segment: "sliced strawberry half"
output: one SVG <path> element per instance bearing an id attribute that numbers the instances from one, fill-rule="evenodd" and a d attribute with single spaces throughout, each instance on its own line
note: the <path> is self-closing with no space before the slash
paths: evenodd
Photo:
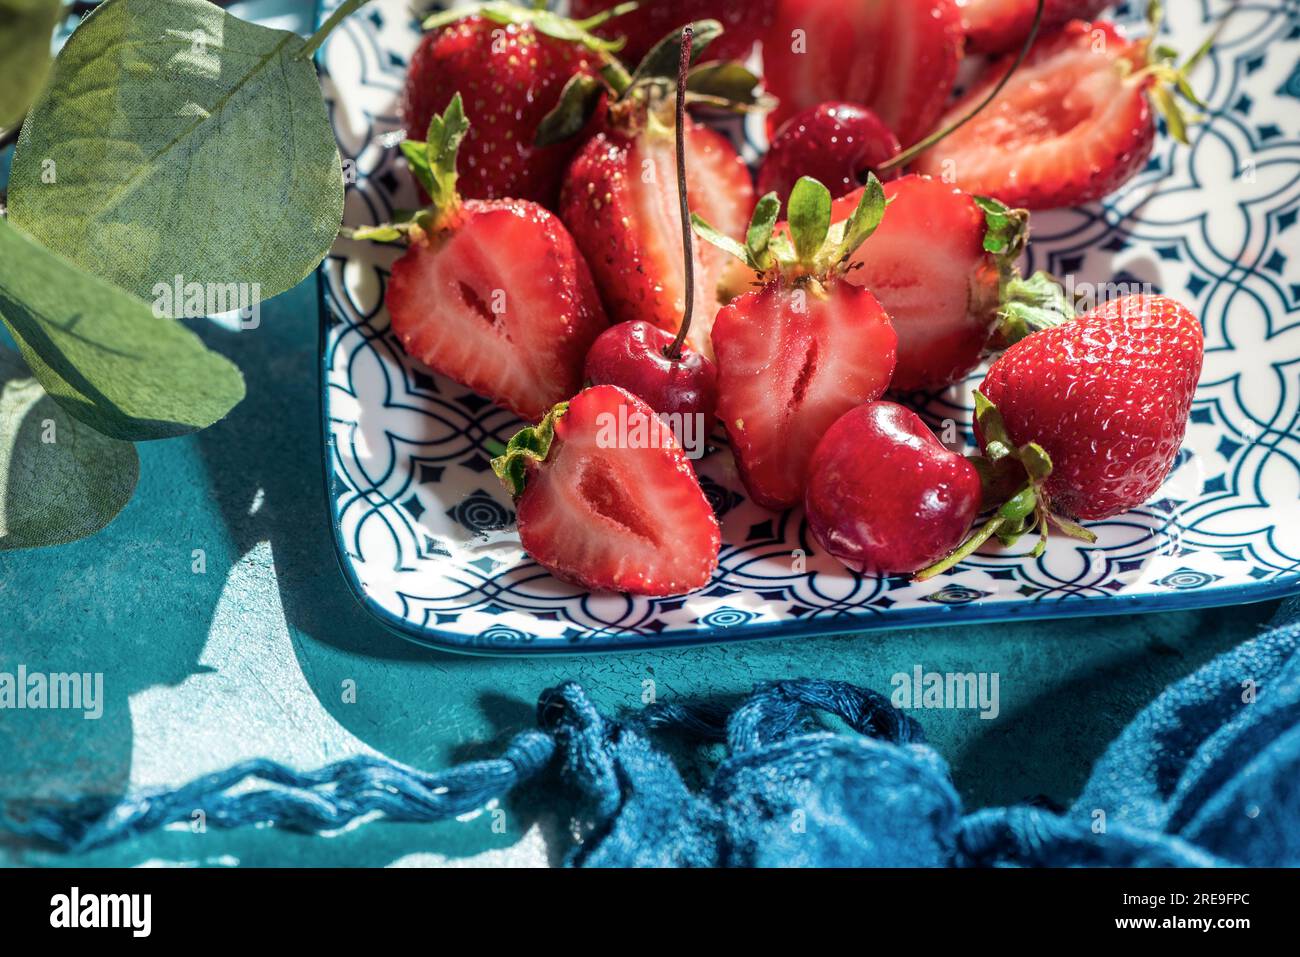
<path id="1" fill-rule="evenodd" d="M 856 250 L 846 275 L 847 281 L 871 290 L 889 315 L 898 336 L 898 360 L 891 387 L 895 392 L 941 388 L 963 379 L 977 365 L 997 325 L 1002 278 L 1010 268 L 1007 260 L 1019 254 L 1021 240 L 1009 240 L 1007 252 L 997 256 L 984 248 L 989 227 L 985 212 L 972 195 L 928 177 L 912 175 L 885 184 L 885 195 L 891 200 L 887 213 L 875 233 Z M 832 213 L 835 221 L 847 220 L 858 200 L 857 192 L 838 199 Z"/>
<path id="2" fill-rule="evenodd" d="M 1081 204 L 1110 194 L 1146 165 L 1157 129 L 1147 92 L 1156 79 L 1143 69 L 1147 64 L 1146 43 L 1127 41 L 1113 24 L 1076 21 L 1036 42 L 1026 60 L 993 102 L 966 124 L 920 156 L 913 169 L 954 184 L 969 192 L 994 197 L 1011 206 L 1042 209 Z M 968 113 L 1008 71 L 1011 60 L 991 64 L 983 76 L 941 122 L 944 126 Z"/>
<path id="3" fill-rule="evenodd" d="M 581 387 L 581 365 L 592 342 L 607 325 L 591 276 L 571 237 L 556 216 L 537 205 L 520 201 L 481 201 L 465 200 L 452 223 L 423 242 L 417 242 L 394 264 L 386 298 L 393 330 L 409 355 L 533 422 Z"/>
<path id="4" fill-rule="evenodd" d="M 721 538 L 719 524 L 689 462 L 672 433 L 644 402 L 617 386 L 593 386 L 552 410 L 538 427 L 523 430 L 512 439 L 505 454 L 493 461 L 493 468 L 516 500 L 520 540 L 529 555 L 559 578 L 593 590 L 657 596 L 684 594 L 707 584 L 717 566 Z"/>
<path id="5" fill-rule="evenodd" d="M 885 310 L 870 292 L 834 278 L 825 286 L 770 283 L 733 301 L 719 313 L 714 328 L 719 390 L 718 415 L 726 428 L 742 480 L 757 505 L 782 510 L 801 500 L 812 455 L 822 436 L 841 415 L 858 405 L 879 398 L 888 387 L 895 362 L 896 337 Z"/>
<path id="6" fill-rule="evenodd" d="M 953 0 L 779 0 L 773 24 L 763 35 L 764 72 L 770 91 L 780 99 L 779 107 L 769 116 L 769 134 L 796 113 L 825 101 L 857 102 L 873 110 L 906 148 L 932 131 L 954 86 L 962 52 L 961 20 Z"/>
<path id="7" fill-rule="evenodd" d="M 955 0 L 959 9 L 968 52 L 994 54 L 1018 49 L 1030 34 L 1036 13 L 1037 0 Z M 1090 19 L 1110 4 L 1113 0 L 1045 0 L 1040 32 L 1047 33 L 1074 19 Z"/>
<path id="8" fill-rule="evenodd" d="M 457 189 L 457 152 L 469 128 L 460 96 L 455 95 L 444 114 L 430 120 L 428 142 L 404 141 L 400 147 L 431 204 L 396 223 L 342 231 L 348 238 L 407 243 L 407 251 L 394 263 L 385 296 L 393 331 L 409 355 L 527 419 L 536 420 L 579 388 L 585 354 L 607 321 L 587 265 L 560 220 L 541 206 L 523 200 L 462 200 Z"/>
<path id="9" fill-rule="evenodd" d="M 675 333 L 682 318 L 685 300 L 680 208 L 677 197 L 673 131 L 653 121 L 633 136 L 612 128 L 594 137 L 576 156 L 566 177 L 558 210 L 590 265 L 612 321 L 647 321 Z M 742 235 L 755 198 L 749 172 L 730 142 L 723 135 L 688 120 L 686 145 L 688 203 L 730 236 Z M 728 263 L 725 253 L 704 244 L 694 244 L 695 300 L 689 343 L 698 351 L 710 357 L 709 331 L 719 306 L 715 289 Z"/>

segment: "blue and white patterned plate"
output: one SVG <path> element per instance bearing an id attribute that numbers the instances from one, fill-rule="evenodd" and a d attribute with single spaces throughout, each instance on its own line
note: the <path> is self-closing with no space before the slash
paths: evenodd
<path id="1" fill-rule="evenodd" d="M 656 599 L 588 593 L 557 581 L 522 554 L 510 501 L 489 469 L 491 440 L 504 443 L 520 424 L 512 416 L 406 357 L 391 332 L 382 299 L 395 249 L 340 240 L 322 267 L 322 412 L 331 518 L 342 569 L 361 601 L 389 626 L 419 643 L 463 651 L 536 653 L 618 649 L 956 622 L 1175 609 L 1267 599 L 1300 588 L 1300 64 L 1300 10 L 1294 0 L 1241 2 L 1196 80 L 1212 116 L 1188 150 L 1162 136 L 1149 168 L 1103 204 L 1035 216 L 1030 266 L 1091 283 L 1145 282 L 1193 307 L 1205 325 L 1207 357 L 1185 445 L 1162 492 L 1142 509 L 1090 526 L 1100 539 L 1092 548 L 1057 535 L 1041 558 L 1029 559 L 1026 546 L 976 556 L 951 573 L 924 584 L 854 575 L 814 547 L 799 509 L 775 515 L 748 502 L 727 449 L 716 450 L 701 463 L 701 480 L 723 524 L 720 566 L 710 586 L 686 598 Z M 396 101 L 419 30 L 404 0 L 378 0 L 337 30 L 321 53 L 334 125 L 347 169 L 356 172 L 344 215 L 350 226 L 381 222 L 416 200 L 396 145 Z M 1187 0 L 1170 6 L 1169 41 L 1182 50 L 1193 50 L 1228 3 Z M 969 392 L 982 378 L 979 372 L 964 386 L 931 398 L 924 412 L 933 426 L 952 418 L 970 445 Z M 1116 18 L 1133 24 L 1138 11 L 1121 4 Z"/>

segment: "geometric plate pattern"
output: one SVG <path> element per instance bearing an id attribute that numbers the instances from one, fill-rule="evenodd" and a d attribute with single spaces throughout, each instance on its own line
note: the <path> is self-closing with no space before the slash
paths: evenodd
<path id="1" fill-rule="evenodd" d="M 1118 194 L 1086 207 L 1036 215 L 1028 265 L 1083 283 L 1145 283 L 1190 305 L 1205 324 L 1206 360 L 1184 448 L 1165 487 L 1143 508 L 1091 526 L 1099 541 L 1090 547 L 1058 535 L 1039 559 L 1027 557 L 1029 545 L 979 554 L 949 574 L 924 584 L 852 574 L 814 546 L 799 508 L 777 515 L 748 502 L 728 450 L 721 444 L 697 465 L 723 528 L 720 566 L 710 586 L 686 598 L 652 599 L 587 592 L 557 581 L 523 554 L 514 530 L 512 505 L 488 468 L 493 443 L 504 443 L 521 424 L 509 414 L 406 357 L 390 332 L 382 300 L 395 249 L 340 239 L 320 269 L 322 416 L 331 517 L 340 564 L 362 603 L 399 634 L 436 647 L 480 653 L 579 652 L 968 621 L 1152 611 L 1267 599 L 1300 589 L 1300 14 L 1289 0 L 1263 0 L 1239 8 L 1194 78 L 1210 109 L 1188 149 L 1162 135 L 1148 167 Z M 417 201 L 399 152 L 396 102 L 419 30 L 404 0 L 378 0 L 336 30 L 320 54 L 332 120 L 350 180 L 344 221 L 352 226 L 380 222 Z M 969 393 L 983 377 L 980 369 L 963 386 L 917 399 L 925 417 L 955 448 L 972 446 Z M 1183 51 L 1194 49 L 1227 4 L 1188 1 L 1169 5 L 1168 41 Z M 735 123 L 729 131 L 751 160 L 762 133 L 759 123 Z M 1118 5 L 1114 17 L 1140 31 L 1139 3 Z"/>

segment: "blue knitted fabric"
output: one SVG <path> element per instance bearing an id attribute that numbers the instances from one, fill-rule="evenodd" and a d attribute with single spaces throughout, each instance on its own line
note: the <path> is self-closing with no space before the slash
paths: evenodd
<path id="1" fill-rule="evenodd" d="M 307 773 L 256 760 L 175 789 L 141 793 L 122 800 L 85 799 L 52 807 L 7 808 L 0 815 L 0 828 L 72 851 L 98 847 L 165 824 L 188 820 L 194 808 L 203 808 L 210 826 L 231 827 L 268 823 L 304 831 L 327 831 L 376 812 L 390 820 L 425 821 L 457 816 L 503 796 L 524 780 L 552 774 L 552 785 L 584 800 L 594 827 L 569 858 L 577 866 L 898 866 L 1095 865 L 1118 866 L 1300 866 L 1300 601 L 1291 599 L 1266 634 L 1215 660 L 1162 694 L 1110 745 L 1074 806 L 1062 814 L 1027 805 L 964 813 L 943 761 L 926 743 L 919 724 L 877 693 L 829 680 L 776 681 L 762 686 L 732 711 L 715 704 L 655 705 L 619 721 L 599 713 L 579 685 L 568 683 L 540 696 L 537 729 L 517 735 L 501 757 L 430 774 L 381 758 L 354 758 Z M 723 742 L 726 752 L 707 783 L 695 790 L 660 746 L 666 734 L 692 742 Z M 840 718 L 850 731 L 828 731 L 820 713 Z M 249 779 L 273 786 L 248 790 Z"/>

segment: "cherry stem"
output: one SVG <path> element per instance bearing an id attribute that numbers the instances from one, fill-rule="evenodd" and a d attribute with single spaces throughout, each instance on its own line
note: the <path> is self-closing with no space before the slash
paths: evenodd
<path id="1" fill-rule="evenodd" d="M 682 348 L 691 325 L 694 302 L 694 286 L 692 232 L 686 185 L 685 142 L 685 101 L 686 83 L 692 49 L 693 29 L 687 25 L 682 30 L 676 94 L 676 126 L 675 133 L 677 182 L 679 198 L 683 245 L 685 278 L 684 288 L 685 302 L 682 321 L 675 338 L 665 352 L 666 357 L 675 363 L 682 358 Z"/>
<path id="2" fill-rule="evenodd" d="M 996 513 L 980 529 L 953 552 L 939 561 L 916 573 L 912 580 L 916 582 L 923 582 L 953 567 L 975 552 L 1007 523 L 1007 519 Z"/>
<path id="3" fill-rule="evenodd" d="M 1037 8 L 1031 30 L 1017 58 L 1007 72 L 984 99 L 972 110 L 953 124 L 931 134 L 917 143 L 901 152 L 876 168 L 878 174 L 887 172 L 905 165 L 921 153 L 930 148 L 966 124 L 987 107 L 1000 93 L 1026 59 L 1039 33 L 1044 12 L 1045 0 L 1037 0 Z"/>

